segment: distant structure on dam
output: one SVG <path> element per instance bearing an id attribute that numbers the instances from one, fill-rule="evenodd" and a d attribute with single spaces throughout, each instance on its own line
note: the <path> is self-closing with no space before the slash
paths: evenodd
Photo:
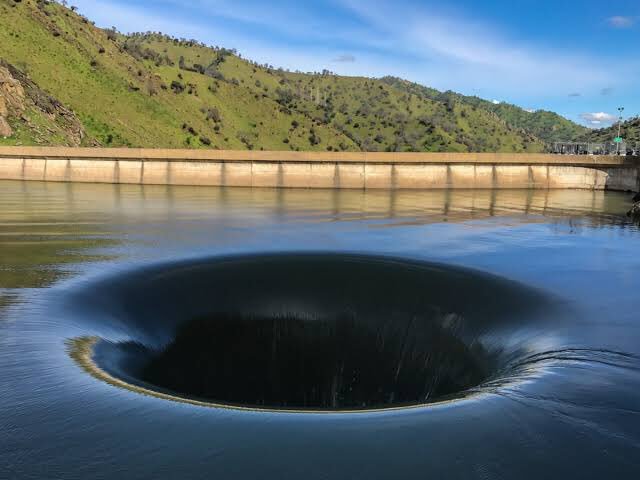
<path id="1" fill-rule="evenodd" d="M 640 143 L 631 143 L 620 141 L 619 143 L 613 142 L 603 143 L 581 142 L 555 142 L 551 147 L 551 152 L 555 154 L 568 155 L 615 155 L 640 156 Z"/>
<path id="2" fill-rule="evenodd" d="M 0 179 L 40 181 L 114 183 L 150 185 L 187 185 L 290 188 L 410 189 L 489 188 L 624 190 L 640 191 L 640 157 L 632 155 L 572 155 L 508 153 L 438 153 L 326 152 L 189 150 L 117 148 L 0 147 Z"/>

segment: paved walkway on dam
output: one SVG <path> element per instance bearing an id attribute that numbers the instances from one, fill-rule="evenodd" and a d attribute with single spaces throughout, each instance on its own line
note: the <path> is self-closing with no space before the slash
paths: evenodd
<path id="1" fill-rule="evenodd" d="M 515 153 L 438 153 L 243 151 L 176 149 L 29 147 L 0 147 L 0 179 L 142 184 L 306 188 L 414 188 L 568 188 L 634 190 L 640 189 L 640 158 L 623 156 L 564 155 Z"/>

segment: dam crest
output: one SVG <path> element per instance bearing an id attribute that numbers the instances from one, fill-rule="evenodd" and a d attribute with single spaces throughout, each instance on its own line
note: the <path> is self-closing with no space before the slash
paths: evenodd
<path id="1" fill-rule="evenodd" d="M 423 153 L 361 152 L 300 152 L 149 149 L 122 148 L 0 147 L 0 180 L 18 180 L 152 185 L 174 185 L 236 187 L 372 189 L 571 189 L 640 191 L 640 158 L 628 156 L 528 154 L 523 153 Z"/>

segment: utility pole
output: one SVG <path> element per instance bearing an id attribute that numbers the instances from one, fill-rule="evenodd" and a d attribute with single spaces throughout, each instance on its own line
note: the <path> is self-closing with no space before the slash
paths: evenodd
<path id="1" fill-rule="evenodd" d="M 618 134 L 616 138 L 617 148 L 617 153 L 619 156 L 620 152 L 620 146 L 622 142 L 621 133 L 621 131 L 623 116 L 624 107 L 619 107 L 618 110 L 620 114 L 619 116 L 618 129 Z"/>

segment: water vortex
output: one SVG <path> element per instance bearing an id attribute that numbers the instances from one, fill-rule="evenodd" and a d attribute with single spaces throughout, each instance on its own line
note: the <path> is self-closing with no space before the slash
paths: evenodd
<path id="1" fill-rule="evenodd" d="M 116 385 L 163 398 L 205 405 L 255 409 L 299 411 L 365 411 L 413 406 L 464 398 L 481 392 L 483 384 L 505 376 L 505 371 L 522 353 L 522 348 L 494 341 L 517 326 L 536 321 L 538 311 L 548 309 L 552 301 L 539 292 L 501 278 L 451 266 L 386 257 L 345 254 L 295 253 L 206 258 L 153 266 L 103 281 L 77 298 L 98 330 L 96 336 L 74 340 L 72 355 L 92 374 Z"/>

